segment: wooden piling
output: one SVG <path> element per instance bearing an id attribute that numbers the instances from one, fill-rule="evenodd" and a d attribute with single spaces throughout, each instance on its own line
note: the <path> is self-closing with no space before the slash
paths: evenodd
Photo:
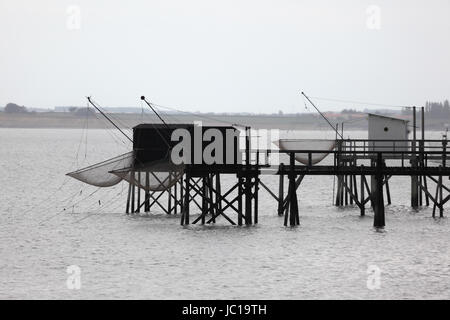
<path id="1" fill-rule="evenodd" d="M 388 205 L 391 205 L 391 197 L 389 183 L 389 179 L 386 175 L 385 177 L 384 186 L 385 186 L 387 202 Z"/>
<path id="2" fill-rule="evenodd" d="M 185 177 L 185 184 L 184 199 L 182 215 L 181 222 L 182 225 L 188 225 L 189 223 L 189 212 L 190 198 L 189 200 L 190 194 L 190 174 L 187 170 Z"/>
<path id="3" fill-rule="evenodd" d="M 205 225 L 205 221 L 206 215 L 208 212 L 208 205 L 207 196 L 208 192 L 207 187 L 207 179 L 208 178 L 204 177 L 202 179 L 202 209 L 201 216 L 202 214 L 201 223 Z"/>
<path id="4" fill-rule="evenodd" d="M 242 199 L 243 197 L 243 179 L 242 177 L 238 177 L 238 217 L 238 225 L 240 226 L 242 225 L 243 207 Z"/>
<path id="5" fill-rule="evenodd" d="M 361 195 L 360 201 L 361 205 L 360 210 L 360 214 L 361 216 L 365 216 L 365 200 L 364 189 L 365 191 L 364 180 L 365 178 L 362 174 L 360 178 L 361 179 L 360 184 L 360 197 Z"/>
<path id="6" fill-rule="evenodd" d="M 173 185 L 174 189 L 174 214 L 176 215 L 178 212 L 178 191 L 177 193 L 178 182 L 175 182 L 174 187 Z"/>
<path id="7" fill-rule="evenodd" d="M 132 184 L 130 182 L 128 185 L 128 192 L 126 206 L 126 214 L 129 215 L 130 213 L 130 204 L 131 192 L 131 188 Z"/>
<path id="8" fill-rule="evenodd" d="M 377 153 L 376 173 L 374 177 L 374 182 L 375 190 L 372 190 L 375 201 L 374 212 L 374 227 L 379 228 L 383 228 L 385 225 L 385 213 L 383 195 L 383 185 L 382 162 L 382 152 Z"/>
<path id="9" fill-rule="evenodd" d="M 439 200 L 438 200 L 440 205 L 439 206 L 440 218 L 443 218 L 443 193 L 442 180 L 442 176 L 440 175 L 438 179 L 439 183 L 438 185 L 439 189 Z"/>
<path id="10" fill-rule="evenodd" d="M 289 204 L 289 220 L 290 226 L 295 226 L 299 224 L 298 201 L 296 190 L 297 189 L 296 185 L 295 162 L 295 154 L 290 152 L 290 168 L 288 176 L 289 180 L 288 200 Z M 287 224 L 287 214 L 285 220 L 285 227 Z"/>
<path id="11" fill-rule="evenodd" d="M 141 190 L 140 186 L 141 180 L 141 173 L 142 172 L 138 171 L 138 180 L 139 182 L 137 186 L 137 207 L 136 212 L 139 213 L 140 213 L 141 195 Z"/>
<path id="12" fill-rule="evenodd" d="M 282 162 L 279 166 L 279 184 L 278 203 L 278 216 L 283 216 L 284 210 L 283 211 L 284 203 L 284 165 Z"/>
<path id="13" fill-rule="evenodd" d="M 144 210 L 145 212 L 149 212 L 150 210 L 150 190 L 149 192 L 150 185 L 149 172 L 146 172 L 145 175 L 145 181 L 146 179 L 145 186 L 146 186 L 145 193 L 145 200 Z"/>
<path id="14" fill-rule="evenodd" d="M 259 176 L 256 176 L 255 178 L 254 195 L 253 199 L 254 205 L 254 224 L 258 224 L 258 215 L 259 201 L 258 197 L 259 185 Z"/>
<path id="15" fill-rule="evenodd" d="M 251 177 L 247 175 L 245 179 L 244 189 L 245 199 L 245 224 L 247 225 L 251 225 L 252 223 L 252 198 L 251 181 Z"/>
<path id="16" fill-rule="evenodd" d="M 216 212 L 214 212 L 214 215 L 212 221 L 213 223 L 217 222 L 215 220 L 215 216 L 222 212 L 222 202 L 221 197 L 222 193 L 221 192 L 221 188 L 220 173 L 217 173 L 215 176 L 216 188 L 215 198 L 216 206 Z"/>
<path id="17" fill-rule="evenodd" d="M 417 168 L 418 162 L 417 163 L 416 144 L 417 141 L 416 136 L 416 108 L 414 105 L 413 110 L 413 134 L 412 149 L 411 147 L 412 154 L 411 165 L 413 168 Z M 418 179 L 417 175 L 412 175 L 411 178 L 411 207 L 416 208 L 418 208 L 419 204 L 418 197 Z"/>
<path id="18" fill-rule="evenodd" d="M 183 173 L 182 175 L 178 183 L 179 183 L 180 195 L 180 212 L 182 213 L 184 209 L 184 192 L 183 183 L 185 175 Z"/>
<path id="19" fill-rule="evenodd" d="M 131 211 L 134 215 L 135 211 L 135 172 L 133 171 L 131 172 L 132 178 L 132 184 L 131 201 Z"/>

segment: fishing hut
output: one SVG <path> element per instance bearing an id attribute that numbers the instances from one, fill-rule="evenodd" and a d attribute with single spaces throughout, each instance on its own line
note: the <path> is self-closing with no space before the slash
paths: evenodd
<path id="1" fill-rule="evenodd" d="M 264 189 L 277 201 L 273 211 L 284 217 L 284 225 L 296 226 L 300 224 L 297 191 L 306 175 L 327 175 L 337 177 L 337 190 L 334 201 L 336 206 L 357 205 L 363 217 L 366 213 L 366 207 L 369 202 L 374 212 L 374 226 L 380 228 L 385 226 L 385 205 L 391 204 L 389 181 L 393 176 L 409 176 L 411 180 L 411 204 L 413 208 L 433 204 L 433 218 L 438 208 L 442 218 L 444 205 L 450 200 L 450 195 L 444 196 L 444 192 L 450 192 L 444 181 L 450 176 L 450 168 L 447 164 L 447 140 L 425 140 L 424 113 L 422 108 L 421 137 L 417 138 L 416 108 L 413 109 L 412 139 L 408 138 L 411 125 L 405 120 L 369 114 L 368 139 L 345 139 L 336 129 L 336 139 L 330 140 L 304 139 L 281 139 L 274 142 L 279 149 L 264 149 L 252 148 L 250 127 L 231 126 L 203 126 L 199 124 L 167 124 L 147 101 L 142 98 L 160 119 L 162 123 L 144 123 L 133 127 L 133 137 L 128 137 L 133 143 L 133 150 L 125 154 L 67 174 L 72 177 L 95 186 L 108 187 L 123 181 L 128 182 L 128 192 L 125 210 L 127 214 L 150 212 L 157 207 L 167 214 L 180 215 L 181 225 L 214 223 L 221 217 L 233 225 L 249 225 L 258 223 L 258 205 L 259 189 Z M 279 175 L 278 195 L 263 182 L 264 174 Z M 287 160 L 273 166 L 269 160 L 274 155 Z M 225 188 L 221 180 L 224 174 L 233 179 L 226 179 L 233 182 Z M 330 121 L 316 108 L 332 128 Z M 434 195 L 430 183 L 435 183 Z M 289 183 L 285 192 L 285 178 Z M 161 202 L 164 194 L 167 203 Z M 332 161 L 321 162 L 327 157 Z M 315 107 L 311 100 L 304 95 L 311 104 Z M 191 215 L 192 210 L 200 214 Z"/>
<path id="2" fill-rule="evenodd" d="M 109 174 L 116 175 L 129 182 L 129 188 L 126 209 L 127 214 L 149 212 L 155 205 L 168 214 L 181 214 L 181 225 L 191 224 L 190 213 L 192 205 L 200 210 L 200 214 L 192 223 L 208 223 L 215 222 L 217 218 L 222 217 L 234 225 L 258 223 L 258 184 L 259 170 L 247 161 L 250 157 L 250 139 L 244 139 L 246 154 L 242 152 L 240 145 L 241 133 L 235 126 L 202 126 L 194 124 L 165 124 L 146 123 L 133 127 L 133 161 L 131 165 L 118 164 L 123 167 L 110 170 Z M 221 175 L 235 175 L 235 183 L 227 190 L 222 190 Z M 167 206 L 160 201 L 163 195 L 167 197 Z"/>
<path id="3" fill-rule="evenodd" d="M 153 205 L 157 205 L 169 214 L 181 213 L 181 224 L 190 224 L 190 208 L 193 204 L 202 212 L 192 223 L 207 223 L 214 222 L 219 217 L 223 217 L 232 224 L 248 224 L 257 223 L 257 210 L 252 217 L 252 207 L 257 207 L 257 182 L 258 169 L 245 164 L 240 146 L 240 130 L 232 126 L 202 126 L 194 124 L 156 124 L 152 123 L 139 125 L 133 128 L 133 147 L 135 158 L 132 173 L 122 175 L 131 184 L 127 204 L 127 213 L 140 212 L 140 208 L 144 207 L 144 212 L 149 212 Z M 236 175 L 236 183 L 228 190 L 222 191 L 221 175 Z M 158 201 L 163 193 L 167 193 L 168 201 L 167 208 Z M 230 208 L 236 217 L 235 219 L 224 211 Z M 140 196 L 142 188 L 145 192 L 144 198 Z M 237 193 L 231 200 L 230 197 L 236 189 Z M 249 139 L 245 143 L 249 151 Z"/>

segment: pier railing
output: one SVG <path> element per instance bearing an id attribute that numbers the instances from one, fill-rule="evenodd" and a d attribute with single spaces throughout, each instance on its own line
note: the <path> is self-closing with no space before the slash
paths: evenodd
<path id="1" fill-rule="evenodd" d="M 381 159 L 386 167 L 386 160 L 395 160 L 396 166 L 401 168 L 410 167 L 447 167 L 447 160 L 450 156 L 450 151 L 447 147 L 447 140 L 379 140 L 353 139 L 351 140 L 338 140 L 334 150 L 300 150 L 296 149 L 288 150 L 250 150 L 250 161 L 246 162 L 246 153 L 243 153 L 243 164 L 248 164 L 266 167 L 271 165 L 269 158 L 278 154 L 280 163 L 300 155 L 308 161 L 295 161 L 295 166 L 314 167 L 320 167 L 325 165 L 313 163 L 314 156 L 327 154 L 333 156 L 333 166 L 337 167 L 345 165 L 356 160 L 369 160 L 372 165 L 376 165 L 377 160 Z M 281 159 L 280 155 L 286 155 L 285 159 Z"/>

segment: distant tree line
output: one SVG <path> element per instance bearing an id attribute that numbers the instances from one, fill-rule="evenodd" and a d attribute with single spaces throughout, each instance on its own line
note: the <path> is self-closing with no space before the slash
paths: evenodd
<path id="1" fill-rule="evenodd" d="M 425 112 L 427 117 L 429 118 L 446 119 L 450 118 L 450 104 L 448 100 L 446 100 L 442 102 L 433 102 L 427 101 L 425 104 Z M 411 108 L 403 108 L 401 112 L 404 115 L 411 115 Z"/>
<path id="2" fill-rule="evenodd" d="M 4 111 L 6 113 L 25 113 L 29 111 L 24 106 L 20 106 L 14 103 L 9 103 L 5 106 Z"/>
<path id="3" fill-rule="evenodd" d="M 445 102 L 426 102 L 425 107 L 425 111 L 428 116 L 432 118 L 447 118 L 447 120 L 450 116 L 450 105 L 448 100 L 443 101 Z"/>

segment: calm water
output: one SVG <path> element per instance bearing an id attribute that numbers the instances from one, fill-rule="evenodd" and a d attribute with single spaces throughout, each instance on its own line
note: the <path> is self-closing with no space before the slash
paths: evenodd
<path id="1" fill-rule="evenodd" d="M 372 212 L 368 208 L 367 217 L 361 218 L 356 207 L 341 209 L 332 206 L 333 177 L 306 177 L 299 191 L 301 228 L 285 228 L 276 213 L 277 203 L 262 189 L 260 193 L 260 225 L 250 227 L 232 227 L 222 219 L 214 226 L 179 226 L 179 217 L 167 216 L 158 211 L 149 216 L 131 217 L 125 215 L 126 186 L 121 184 L 108 190 L 88 187 L 64 176 L 69 171 L 127 151 L 129 146 L 112 138 L 112 131 L 91 130 L 86 134 L 83 130 L 23 129 L 0 129 L 0 166 L 1 188 L 0 231 L 0 298 L 61 298 L 65 299 L 96 298 L 193 299 L 214 298 L 269 299 L 331 298 L 335 299 L 450 298 L 450 225 L 447 219 L 431 219 L 431 209 L 425 208 L 417 212 L 409 209 L 409 178 L 394 178 L 391 182 L 393 205 L 387 207 L 385 232 L 378 232 L 372 228 Z M 66 267 L 77 264 L 81 269 L 81 290 L 69 290 L 66 284 Z M 369 290 L 367 284 L 369 264 L 381 268 L 380 289 Z M 277 177 L 264 175 L 263 182 L 277 191 Z M 330 133 L 302 132 L 301 137 L 331 137 Z M 363 137 L 364 133 L 351 133 Z"/>

